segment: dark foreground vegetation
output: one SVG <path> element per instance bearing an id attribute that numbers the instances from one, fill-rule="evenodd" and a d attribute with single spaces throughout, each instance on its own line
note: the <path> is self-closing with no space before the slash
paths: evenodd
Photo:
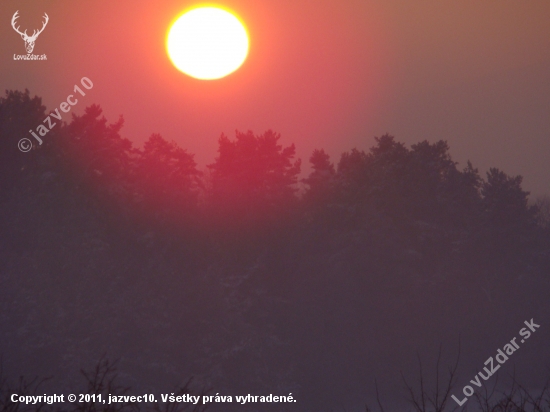
<path id="1" fill-rule="evenodd" d="M 59 411 L 94 412 L 204 412 L 210 408 L 199 399 L 212 392 L 207 390 L 198 391 L 193 385 L 192 378 L 169 394 L 184 399 L 187 393 L 198 400 L 168 403 L 139 403 L 133 402 L 113 403 L 110 399 L 132 394 L 131 388 L 123 386 L 119 383 L 116 364 L 103 357 L 91 371 L 81 371 L 84 385 L 79 390 L 79 397 L 89 395 L 95 399 L 100 395 L 108 402 L 66 402 L 56 404 L 52 401 L 39 402 L 32 404 L 12 402 L 12 395 L 17 394 L 17 398 L 42 395 L 41 386 L 47 379 L 26 380 L 21 376 L 14 386 L 0 376 L 0 412 L 55 412 Z M 484 388 L 480 393 L 476 393 L 470 405 L 472 410 L 478 410 L 484 412 L 550 412 L 550 386 L 548 382 L 537 394 L 524 388 L 514 377 L 511 382 L 511 387 L 506 391 L 497 391 L 494 384 L 491 389 Z M 451 401 L 451 395 L 457 364 L 449 370 L 449 376 L 441 383 L 437 381 L 432 391 L 424 386 L 424 377 L 421 373 L 416 385 L 411 385 L 405 381 L 409 409 L 418 412 L 457 410 L 458 406 Z M 385 410 L 376 387 L 376 401 L 380 412 Z M 373 411 L 367 404 L 364 411 L 369 412 Z M 435 371 L 439 378 L 439 362 Z"/>
<path id="2" fill-rule="evenodd" d="M 191 154 L 155 134 L 140 149 L 121 136 L 122 120 L 110 125 L 95 105 L 67 124 L 57 125 L 28 153 L 18 152 L 17 142 L 44 121 L 47 111 L 37 96 L 9 91 L 0 101 L 0 344 L 4 367 L 3 400 L 9 383 L 18 376 L 52 376 L 39 390 L 54 393 L 75 391 L 80 369 L 94 364 L 103 353 L 119 359 L 119 379 L 134 393 L 165 393 L 192 376 L 196 387 L 230 395 L 293 394 L 299 401 L 293 410 L 355 410 L 376 402 L 375 377 L 382 404 L 398 404 L 409 391 L 400 383 L 417 381 L 417 352 L 427 363 L 436 360 L 440 343 L 448 349 L 462 342 L 460 367 L 454 370 L 446 407 L 455 406 L 449 395 L 458 396 L 490 355 L 516 335 L 525 320 L 533 319 L 543 326 L 501 369 L 503 398 L 520 404 L 480 403 L 483 411 L 548 410 L 550 314 L 550 225 L 548 200 L 530 201 L 520 179 L 493 168 L 483 177 L 470 162 L 461 170 L 452 159 L 446 142 L 421 142 L 408 148 L 389 135 L 381 136 L 367 152 L 353 148 L 334 163 L 322 149 L 311 154 L 312 173 L 300 181 L 294 146 L 281 147 L 277 133 L 237 132 L 235 138 L 220 137 L 218 155 L 204 173 L 198 170 Z M 416 399 L 416 411 L 442 410 L 442 391 Z M 417 397 L 440 381 L 444 375 L 425 371 L 422 386 L 413 390 Z M 496 377 L 476 392 L 477 397 L 497 385 Z M 3 409 L 13 411 L 18 407 L 3 403 Z M 543 392 L 539 407 L 534 394 Z M 475 411 L 474 398 L 465 405 Z M 443 356 L 441 365 L 454 363 Z"/>

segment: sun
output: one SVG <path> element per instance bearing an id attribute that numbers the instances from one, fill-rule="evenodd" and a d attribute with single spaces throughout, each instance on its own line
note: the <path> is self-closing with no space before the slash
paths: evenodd
<path id="1" fill-rule="evenodd" d="M 218 79 L 226 76 L 238 69 L 246 59 L 249 49 L 249 40 L 247 31 L 244 25 L 233 13 L 218 7 L 198 7 L 184 13 L 172 24 L 167 34 L 166 45 L 167 52 L 174 66 L 184 73 L 197 79 L 208 80 Z"/>

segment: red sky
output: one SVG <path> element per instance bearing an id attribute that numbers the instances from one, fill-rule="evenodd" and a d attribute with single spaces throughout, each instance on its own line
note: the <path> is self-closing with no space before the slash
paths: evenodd
<path id="1" fill-rule="evenodd" d="M 126 122 L 121 134 L 139 145 L 152 133 L 159 133 L 193 153 L 200 167 L 215 160 L 218 138 L 222 132 L 232 137 L 235 129 L 252 130 L 259 134 L 270 128 L 282 134 L 282 144 L 294 143 L 305 167 L 313 148 L 325 148 L 337 161 L 341 153 L 355 147 L 367 150 L 373 143 L 373 137 L 388 133 L 409 144 L 422 140 L 448 140 L 453 157 L 463 165 L 468 158 L 483 171 L 492 166 L 525 176 L 525 187 L 536 195 L 550 192 L 550 3 L 546 0 L 515 1 L 487 0 L 442 1 L 438 0 L 276 0 L 233 0 L 217 2 L 234 10 L 246 23 L 252 40 L 249 58 L 237 72 L 219 81 L 201 81 L 187 77 L 174 68 L 165 53 L 164 42 L 168 25 L 178 13 L 197 2 L 167 0 L 163 2 L 87 0 L 71 2 L 3 0 L 0 4 L 0 89 L 27 89 L 42 97 L 48 109 L 56 109 L 84 75 L 92 80 L 95 87 L 73 108 L 77 114 L 93 102 L 101 105 L 107 118 L 114 123 L 122 113 Z M 13 54 L 25 54 L 24 43 L 10 25 L 11 16 L 19 9 L 21 28 L 39 28 L 44 11 L 51 19 L 37 40 L 34 54 L 47 54 L 47 61 L 13 61 Z"/>

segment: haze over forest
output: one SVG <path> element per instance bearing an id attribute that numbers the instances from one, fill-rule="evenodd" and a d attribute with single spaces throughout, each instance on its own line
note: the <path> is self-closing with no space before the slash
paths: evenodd
<path id="1" fill-rule="evenodd" d="M 222 0 L 201 24 L 176 24 L 199 4 L 189 0 L 114 2 L 110 0 L 44 1 L 2 0 L 0 8 L 0 412 L 29 412 L 378 411 L 448 412 L 453 409 L 492 412 L 550 412 L 550 0 L 341 0 Z M 172 394 L 233 396 L 233 403 L 208 405 L 67 403 L 26 405 L 12 401 L 12 395 L 72 394 L 159 395 Z M 296 402 L 238 405 L 235 398 L 248 395 L 292 396 Z M 224 15 L 239 34 L 233 50 L 216 16 Z M 214 66 L 223 76 L 198 79 L 181 68 L 189 62 L 200 76 Z M 233 72 L 219 62 L 238 56 Z M 191 59 L 185 46 L 200 43 Z M 498 363 L 499 371 L 489 371 L 490 358 Z"/>
<path id="2" fill-rule="evenodd" d="M 221 132 L 233 136 L 235 129 L 260 133 L 271 128 L 279 133 L 284 146 L 295 144 L 306 175 L 310 172 L 307 160 L 314 149 L 321 147 L 334 159 L 354 147 L 366 149 L 375 144 L 374 137 L 390 133 L 409 146 L 420 141 L 447 140 L 462 169 L 470 159 L 483 173 L 498 165 L 512 175 L 523 175 L 525 189 L 538 196 L 550 193 L 548 155 L 550 151 L 550 3 L 546 0 L 525 1 L 471 0 L 460 2 L 385 0 L 308 1 L 300 0 L 225 0 L 221 3 L 242 17 L 250 34 L 250 54 L 242 68 L 226 78 L 213 82 L 198 82 L 175 69 L 166 54 L 164 41 L 169 23 L 184 9 L 195 4 L 188 0 L 134 1 L 131 8 L 126 3 L 101 0 L 73 2 L 4 0 L 0 4 L 0 14 L 6 23 L 0 25 L 0 91 L 27 89 L 43 98 L 49 109 L 57 108 L 84 75 L 93 81 L 95 87 L 71 110 L 81 115 L 85 107 L 99 102 L 107 117 L 113 121 L 123 114 L 126 120 L 123 135 L 140 148 L 153 132 L 193 152 L 201 170 L 212 161 Z M 17 9 L 21 28 L 40 29 L 45 12 L 50 16 L 48 26 L 36 41 L 35 54 L 47 54 L 47 62 L 13 61 L 13 55 L 24 53 L 24 42 L 8 23 Z"/>
<path id="3" fill-rule="evenodd" d="M 532 200 L 522 186 L 522 179 L 495 168 L 483 177 L 472 164 L 458 169 L 445 142 L 422 141 L 408 147 L 390 135 L 379 136 L 371 149 L 352 149 L 334 161 L 320 148 L 310 155 L 312 173 L 299 182 L 300 163 L 293 145 L 283 147 L 276 132 L 237 132 L 235 136 L 220 136 L 217 155 L 204 174 L 197 169 L 191 153 L 153 133 L 141 150 L 121 136 L 122 120 L 109 122 L 96 104 L 66 124 L 53 128 L 30 153 L 8 156 L 17 139 L 49 114 L 39 97 L 31 97 L 30 92 L 10 91 L 0 101 L 0 153 L 2 305 L 0 324 L 4 377 L 13 383 L 17 376 L 53 376 L 43 387 L 55 392 L 76 391 L 80 369 L 91 370 L 101 359 L 118 360 L 119 384 L 132 386 L 131 393 L 165 393 L 193 376 L 194 391 L 209 389 L 224 395 L 268 394 L 295 395 L 298 410 L 359 410 L 374 402 L 374 378 L 388 405 L 403 405 L 400 370 L 412 383 L 418 379 L 417 353 L 421 356 L 427 383 L 433 384 L 437 354 L 442 345 L 442 366 L 455 363 L 460 340 L 460 366 L 455 377 L 456 394 L 495 352 L 516 335 L 526 319 L 543 325 L 503 366 L 498 383 L 507 389 L 513 372 L 527 390 L 540 390 L 548 376 L 548 276 L 550 265 L 549 199 Z M 226 405 L 220 410 L 255 408 Z"/>

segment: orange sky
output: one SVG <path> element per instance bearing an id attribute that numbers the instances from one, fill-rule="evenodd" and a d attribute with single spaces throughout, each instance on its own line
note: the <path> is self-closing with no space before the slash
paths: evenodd
<path id="1" fill-rule="evenodd" d="M 213 161 L 221 132 L 233 137 L 235 129 L 252 130 L 259 134 L 270 128 L 282 134 L 282 144 L 294 143 L 305 165 L 314 148 L 324 148 L 337 160 L 342 152 L 356 147 L 367 150 L 374 138 L 387 132 L 410 144 L 423 139 L 448 141 L 454 158 L 462 163 L 469 159 L 482 170 L 495 165 L 510 174 L 523 174 L 526 188 L 537 194 L 550 193 L 550 4 L 547 0 L 518 1 L 483 0 L 452 2 L 436 0 L 351 0 L 338 2 L 325 0 L 231 0 L 218 3 L 233 9 L 246 23 L 252 40 L 249 58 L 237 72 L 221 80 L 207 82 L 186 77 L 172 66 L 164 50 L 165 33 L 173 17 L 196 2 L 167 0 L 160 2 L 130 1 L 27 2 L 4 0 L 0 5 L 0 84 L 1 90 L 30 88 L 31 94 L 42 96 L 49 110 L 58 107 L 84 75 L 94 81 L 94 87 L 74 109 L 79 114 L 89 104 L 99 103 L 112 123 L 122 114 L 126 120 L 122 134 L 140 145 L 151 133 L 159 133 L 195 154 L 200 167 Z M 11 16 L 18 9 L 21 28 L 39 28 L 44 11 L 50 16 L 49 25 L 37 39 L 34 54 L 47 54 L 47 62 L 13 61 L 13 54 L 25 54 L 24 43 L 10 25 Z"/>

